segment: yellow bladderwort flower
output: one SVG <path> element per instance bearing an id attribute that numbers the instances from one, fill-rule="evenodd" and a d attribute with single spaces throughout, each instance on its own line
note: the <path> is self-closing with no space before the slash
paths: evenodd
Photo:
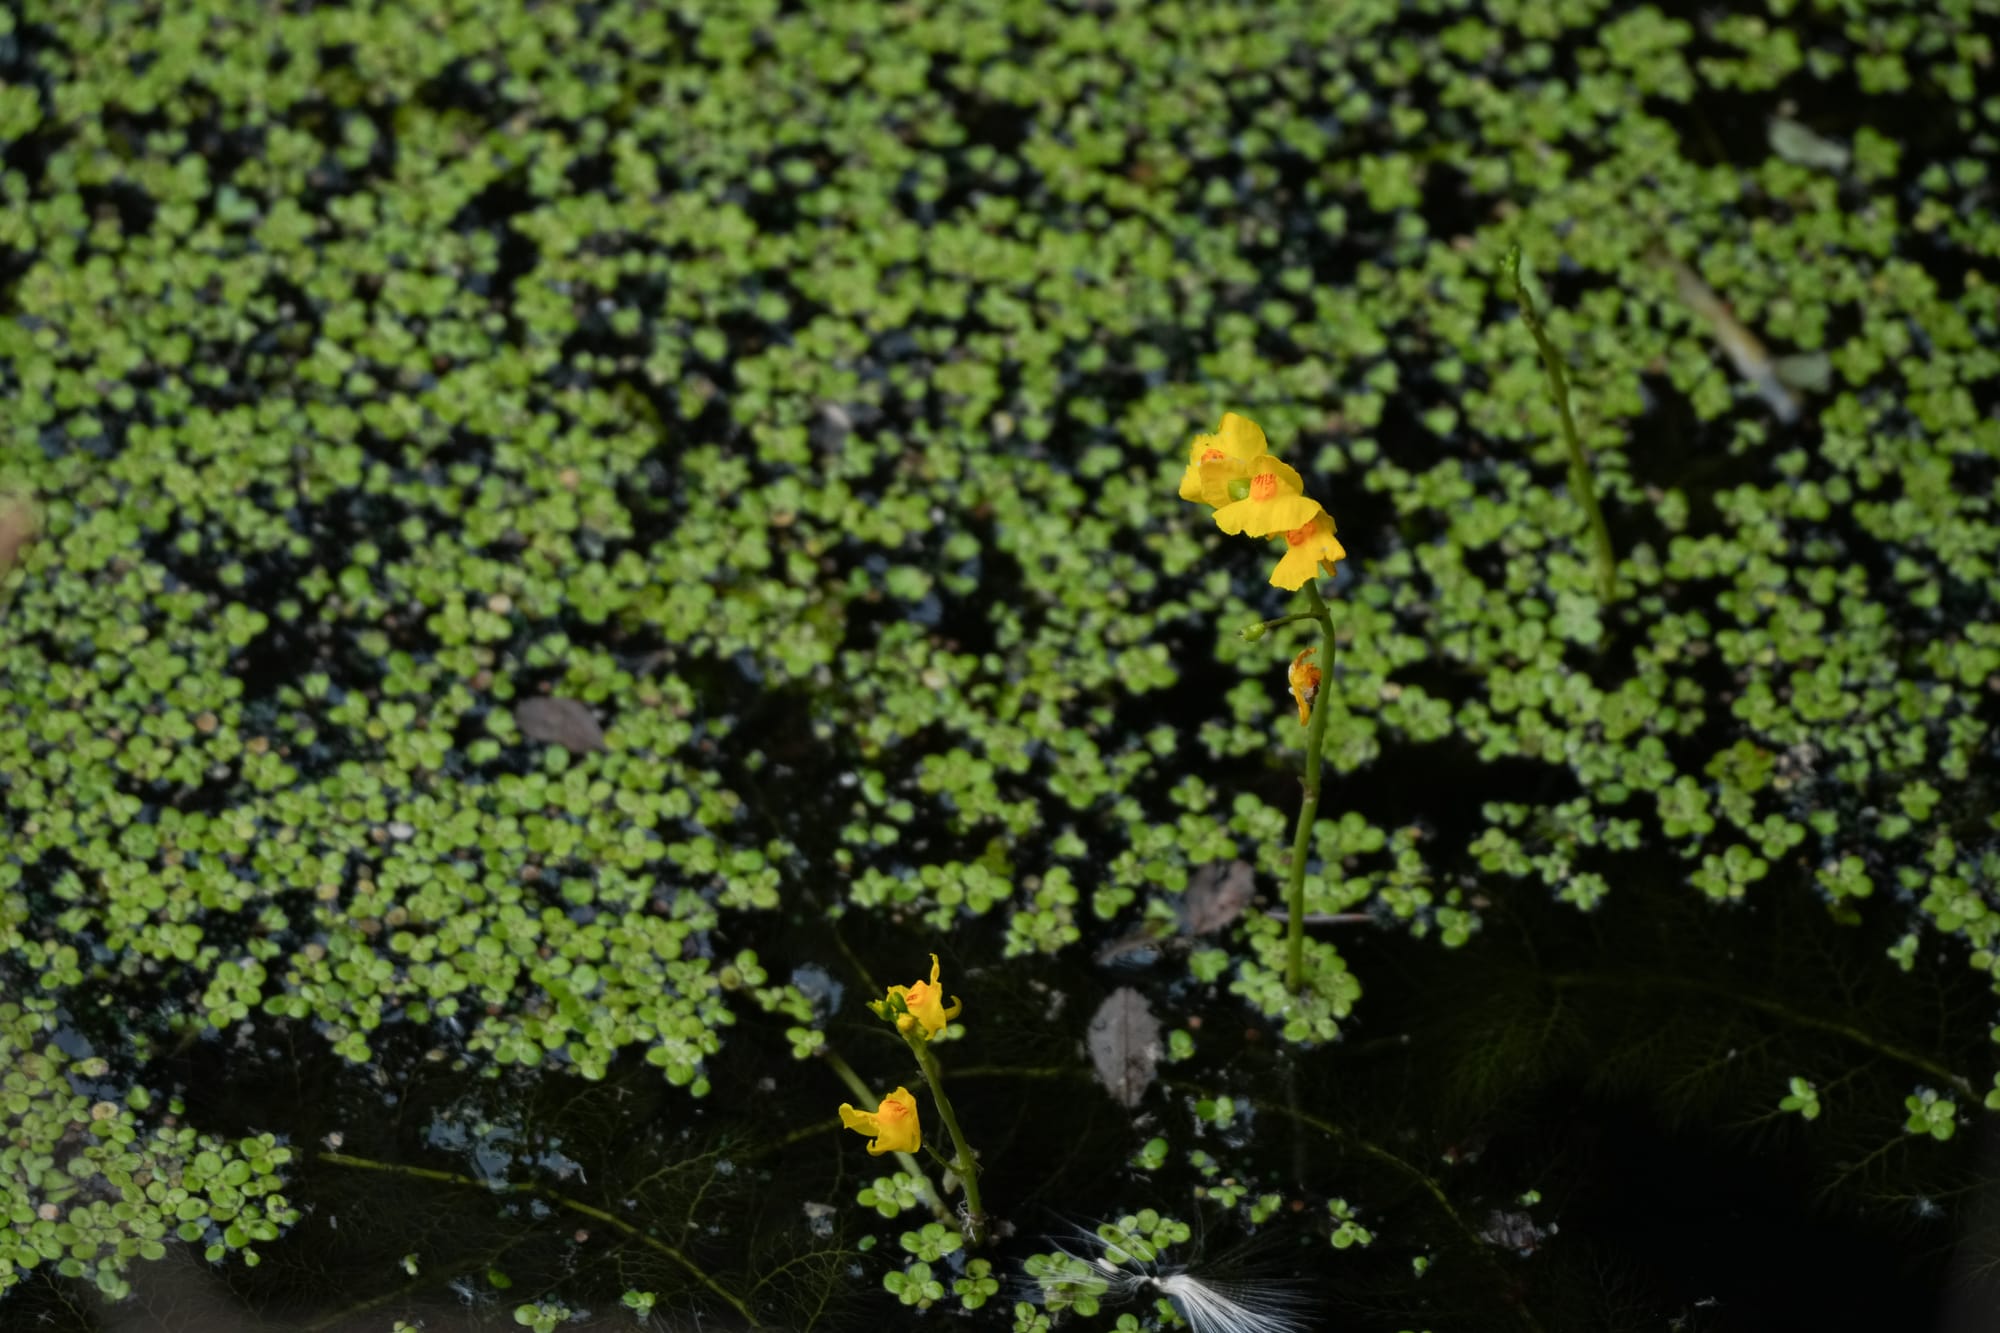
<path id="1" fill-rule="evenodd" d="M 1303 482 L 1296 470 L 1267 454 L 1252 460 L 1245 475 L 1226 483 L 1230 502 L 1218 508 L 1213 516 L 1219 528 L 1227 533 L 1261 537 L 1306 527 L 1323 511 L 1319 503 L 1303 495 Z M 1217 469 L 1222 464 L 1204 464 L 1205 469 Z"/>
<path id="2" fill-rule="evenodd" d="M 1298 706 L 1300 726 L 1305 726 L 1309 723 L 1311 710 L 1322 676 L 1321 671 L 1312 661 L 1318 649 L 1309 646 L 1295 657 L 1288 671 L 1288 681 L 1291 692 Z"/>
<path id="3" fill-rule="evenodd" d="M 1335 534 L 1335 523 L 1318 502 L 1306 496 L 1300 474 L 1268 453 L 1262 431 L 1245 419 L 1226 413 L 1216 436 L 1196 436 L 1180 486 L 1182 499 L 1199 499 L 1214 506 L 1214 520 L 1223 532 L 1254 537 L 1282 536 L 1286 550 L 1269 576 L 1269 583 L 1288 591 L 1304 590 L 1309 609 L 1246 627 L 1241 633 L 1246 642 L 1261 638 L 1270 628 L 1302 621 L 1317 622 L 1329 673 L 1335 666 L 1336 642 L 1334 624 L 1315 577 L 1321 571 L 1332 576 L 1347 553 Z M 1311 711 L 1322 681 L 1322 669 L 1314 663 L 1315 650 L 1307 649 L 1294 659 L 1286 676 L 1303 726 L 1308 727 L 1300 810 L 1289 875 L 1286 986 L 1295 995 L 1302 994 L 1306 984 L 1303 928 L 1305 869 L 1320 796 L 1320 773 L 1327 714 Z"/>
<path id="4" fill-rule="evenodd" d="M 940 981 L 941 965 L 937 955 L 932 953 L 930 977 L 907 986 L 890 986 L 881 999 L 868 1001 L 868 1006 L 877 1016 L 893 1024 L 916 1059 L 955 1151 L 945 1163 L 965 1191 L 967 1238 L 976 1245 L 985 1243 L 988 1228 L 980 1197 L 978 1159 L 968 1144 L 944 1086 L 943 1071 L 931 1043 L 961 1011 L 962 1003 L 954 997 L 947 1006 Z M 849 1106 L 841 1107 L 842 1120 L 848 1127 L 878 1133 L 878 1140 L 870 1145 L 870 1152 L 907 1151 L 919 1145 L 913 1099 L 900 1087 L 872 1117 Z M 899 1098 L 903 1106 L 891 1108 Z M 850 1086 L 861 1086 L 856 1078 Z"/>
<path id="5" fill-rule="evenodd" d="M 1294 592 L 1313 576 L 1316 568 L 1333 576 L 1338 561 L 1346 557 L 1344 548 L 1335 536 L 1335 524 L 1330 515 L 1321 512 L 1310 523 L 1283 533 L 1288 548 L 1269 578 L 1270 584 Z"/>
<path id="6" fill-rule="evenodd" d="M 947 1008 L 944 1001 L 944 992 L 939 985 L 940 965 L 937 955 L 931 954 L 932 967 L 928 981 L 919 981 L 909 986 L 891 986 L 888 991 L 889 996 L 900 997 L 907 1013 L 897 1016 L 897 1026 L 906 1033 L 912 1029 L 901 1020 L 912 1016 L 922 1027 L 926 1037 L 936 1037 L 962 1009 L 962 1003 L 955 997 Z"/>
<path id="7" fill-rule="evenodd" d="M 1254 422 L 1232 412 L 1224 414 L 1216 433 L 1196 435 L 1190 446 L 1188 463 L 1180 484 L 1179 494 L 1184 500 L 1205 502 L 1216 508 L 1228 502 L 1225 488 L 1229 480 L 1247 474 L 1249 462 L 1268 452 L 1265 434 Z"/>
<path id="8" fill-rule="evenodd" d="M 915 1152 L 921 1144 L 921 1133 L 916 1100 L 907 1089 L 899 1086 L 895 1091 L 882 1099 L 875 1112 L 862 1111 L 844 1102 L 838 1110 L 844 1127 L 872 1137 L 866 1148 L 872 1156 L 892 1152 Z"/>

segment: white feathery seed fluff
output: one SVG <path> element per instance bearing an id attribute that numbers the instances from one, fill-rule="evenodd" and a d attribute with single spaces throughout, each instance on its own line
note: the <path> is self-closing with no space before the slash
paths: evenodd
<path id="1" fill-rule="evenodd" d="M 1087 1232 L 1078 1237 L 1082 1244 L 1097 1251 L 1087 1257 L 1059 1244 L 1059 1251 L 1088 1265 L 1108 1284 L 1103 1299 L 1114 1303 L 1134 1300 L 1155 1292 L 1171 1301 L 1194 1333 L 1308 1333 L 1314 1325 L 1308 1317 L 1308 1300 L 1304 1292 L 1287 1283 L 1246 1279 L 1221 1280 L 1202 1278 L 1183 1266 L 1164 1266 L 1135 1258 L 1098 1235 Z M 1122 1262 L 1115 1262 L 1108 1253 L 1116 1253 Z"/>

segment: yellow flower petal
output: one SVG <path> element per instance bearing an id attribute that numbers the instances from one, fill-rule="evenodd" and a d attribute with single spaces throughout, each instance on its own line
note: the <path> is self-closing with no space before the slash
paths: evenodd
<path id="1" fill-rule="evenodd" d="M 1214 517 L 1222 531 L 1259 537 L 1298 528 L 1311 522 L 1321 511 L 1320 505 L 1302 494 L 1303 482 L 1296 470 L 1269 455 L 1263 455 L 1252 461 L 1243 498 L 1217 509 Z"/>
<path id="2" fill-rule="evenodd" d="M 890 1152 L 913 1152 L 921 1145 L 921 1132 L 915 1097 L 903 1087 L 898 1087 L 894 1092 L 883 1098 L 876 1112 L 862 1111 L 848 1104 L 842 1104 L 839 1113 L 843 1126 L 861 1133 L 875 1136 L 867 1146 L 871 1156 Z"/>
<path id="3" fill-rule="evenodd" d="M 1293 529 L 1309 523 L 1321 510 L 1318 502 L 1301 495 L 1279 495 L 1261 500 L 1254 498 L 1236 502 L 1217 510 L 1215 516 L 1218 526 L 1226 533 L 1262 537 Z"/>
<path id="4" fill-rule="evenodd" d="M 1229 456 L 1248 459 L 1269 452 L 1266 436 L 1256 423 L 1236 413 L 1226 412 L 1221 419 L 1217 433 L 1218 443 Z"/>
<path id="5" fill-rule="evenodd" d="M 1296 591 L 1312 578 L 1315 568 L 1315 561 L 1307 551 L 1295 547 L 1287 550 L 1269 576 L 1268 583 L 1287 591 Z"/>
<path id="6" fill-rule="evenodd" d="M 1233 502 L 1234 498 L 1230 493 L 1230 483 L 1237 481 L 1247 481 L 1251 473 L 1251 462 L 1232 458 L 1204 461 L 1196 470 L 1196 494 L 1185 498 L 1197 499 L 1217 509 Z"/>
<path id="7" fill-rule="evenodd" d="M 1268 452 L 1264 434 L 1255 423 L 1234 413 L 1225 413 L 1216 433 L 1196 435 L 1189 447 L 1188 461 L 1178 491 L 1182 500 L 1199 500 L 1214 505 L 1228 502 L 1213 498 L 1204 484 L 1203 464 L 1225 461 L 1247 464 L 1255 458 Z M 1241 470 L 1230 475 L 1244 475 Z"/>
<path id="8" fill-rule="evenodd" d="M 1335 527 L 1331 516 L 1321 512 L 1308 524 L 1284 532 L 1287 550 L 1270 576 L 1269 583 L 1293 592 L 1314 575 L 1316 568 L 1333 575 L 1338 561 L 1346 556 L 1344 548 L 1334 536 Z"/>
<path id="9" fill-rule="evenodd" d="M 888 994 L 902 997 L 905 1009 L 923 1026 L 927 1038 L 939 1034 L 961 1010 L 962 1004 L 954 997 L 949 1006 L 944 1003 L 944 992 L 939 984 L 940 964 L 937 955 L 931 954 L 932 967 L 928 981 L 919 981 L 909 986 L 891 986 Z"/>
<path id="10" fill-rule="evenodd" d="M 1226 461 L 1232 457 L 1222 446 L 1215 434 L 1200 434 L 1190 444 L 1188 461 L 1179 489 L 1180 498 L 1194 502 L 1203 498 L 1201 471 L 1204 464 Z"/>
<path id="11" fill-rule="evenodd" d="M 1198 501 L 1202 499 L 1199 465 L 1191 462 L 1185 469 L 1179 488 L 1179 498 L 1188 501 Z"/>

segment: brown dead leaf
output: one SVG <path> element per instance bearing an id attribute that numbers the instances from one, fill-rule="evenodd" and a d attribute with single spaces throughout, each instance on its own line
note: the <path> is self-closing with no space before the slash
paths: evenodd
<path id="1" fill-rule="evenodd" d="M 1800 410 L 1799 399 L 1778 374 L 1770 354 L 1753 333 L 1738 320 L 1727 303 L 1712 290 L 1692 268 L 1657 245 L 1649 253 L 1649 257 L 1672 273 L 1680 299 L 1707 324 L 1740 376 L 1762 396 L 1780 420 L 1788 423 L 1797 419 Z"/>
<path id="2" fill-rule="evenodd" d="M 1161 1050 L 1160 1027 L 1144 996 L 1128 986 L 1113 991 L 1099 1006 L 1088 1028 L 1088 1048 L 1098 1077 L 1113 1097 L 1128 1109 L 1136 1107 L 1153 1080 Z"/>
<path id="3" fill-rule="evenodd" d="M 1185 932 L 1192 935 L 1212 934 L 1234 923 L 1243 913 L 1254 893 L 1255 876 L 1253 867 L 1244 860 L 1214 862 L 1197 868 L 1190 876 L 1184 899 Z"/>
<path id="4" fill-rule="evenodd" d="M 1108 967 L 1144 967 L 1158 959 L 1163 939 L 1172 932 L 1155 921 L 1149 920 L 1140 923 L 1125 934 L 1100 947 L 1093 958 L 1097 965 Z"/>
<path id="5" fill-rule="evenodd" d="M 579 701 L 560 697 L 536 696 L 518 702 L 513 715 L 523 734 L 533 740 L 560 745 L 574 754 L 606 749 L 604 732 L 589 708 Z"/>
<path id="6" fill-rule="evenodd" d="M 24 497 L 10 494 L 0 494 L 0 577 L 4 577 L 13 567 L 22 550 L 39 536 L 39 515 L 33 503 Z"/>

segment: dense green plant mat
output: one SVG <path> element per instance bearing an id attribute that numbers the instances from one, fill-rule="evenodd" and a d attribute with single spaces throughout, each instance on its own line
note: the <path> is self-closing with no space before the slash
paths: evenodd
<path id="1" fill-rule="evenodd" d="M 1666 1099 L 1669 1123 L 1777 1125 L 1837 1203 L 1971 1224 L 1950 1184 L 1994 1074 L 2000 423 L 1991 16 L 1973 0 L 1689 10 L 1595 4 L 1160 4 L 280 6 L 207 2 L 0 11 L 0 488 L 34 499 L 41 531 L 0 585 L 0 1016 L 10 1223 L 0 1304 L 122 1294 L 171 1240 L 253 1286 L 248 1268 L 369 1172 L 320 1149 L 343 1130 L 437 1203 L 376 1268 L 296 1299 L 393 1321 L 454 1281 L 552 1328 L 587 1304 L 811 1326 L 857 1262 L 886 1303 L 980 1306 L 991 1327 L 1102 1317 L 1000 1291 L 999 1270 L 893 1218 L 922 1194 L 831 1157 L 839 1088 L 810 1058 L 830 1042 L 885 1088 L 911 1077 L 857 1004 L 935 950 L 1003 1034 L 964 1020 L 992 1209 L 1047 1204 L 1093 1143 L 1080 1190 L 1110 1223 L 1150 1203 L 1307 1239 L 1367 1291 L 1350 1320 L 1539 1325 L 1585 1265 L 1514 1263 L 1545 1153 L 1460 1187 L 1445 1148 L 1517 1125 L 1564 1081 Z M 1375 921 L 1314 928 L 1307 996 L 1287 994 L 1274 890 L 1288 864 L 1298 742 L 1283 633 L 1246 643 L 1237 627 L 1289 609 L 1254 557 L 1173 498 L 1188 439 L 1230 408 L 1255 417 L 1338 518 L 1343 543 L 1308 911 Z M 1132 963 L 1171 1035 L 1149 1120 L 1132 1129 L 1071 1046 L 1111 977 L 1092 958 Z M 1616 600 L 1601 599 L 1544 372 L 1499 267 L 1514 243 L 1562 356 L 1618 558 Z M 574 1263 L 576 1209 L 534 1193 L 583 1138 L 616 1149 L 586 1173 L 619 1261 Z M 1213 935 L 1183 936 L 1189 880 L 1240 858 L 1255 869 L 1261 904 Z M 736 1153 L 788 1183 L 782 1217 L 718 1167 Z M 362 1129 L 379 1086 L 438 1116 Z M 684 1142 L 600 1098 L 613 1090 L 692 1128 Z M 1262 1099 L 1289 1128 L 1264 1138 L 1228 1127 Z"/>

